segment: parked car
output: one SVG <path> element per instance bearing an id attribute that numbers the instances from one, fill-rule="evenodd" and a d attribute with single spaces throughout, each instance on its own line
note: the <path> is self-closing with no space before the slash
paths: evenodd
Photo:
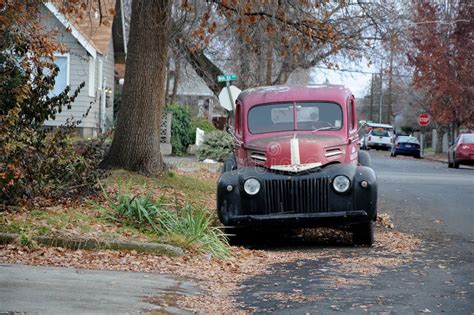
<path id="1" fill-rule="evenodd" d="M 474 165 L 474 134 L 460 134 L 456 139 L 454 143 L 449 147 L 448 152 L 448 168 L 459 168 L 459 165 L 463 164 L 466 165 Z"/>
<path id="2" fill-rule="evenodd" d="M 354 244 L 372 245 L 374 238 L 374 225 L 377 215 L 377 185 L 375 173 L 370 166 L 370 155 L 358 149 L 358 131 L 356 119 L 355 99 L 350 90 L 341 86 L 317 86 L 278 86 L 254 88 L 242 92 L 236 102 L 234 129 L 234 154 L 224 161 L 223 172 L 218 181 L 217 196 L 217 209 L 219 218 L 230 234 L 243 234 L 248 229 L 275 226 L 281 228 L 292 227 L 349 226 L 353 233 Z"/>
<path id="3" fill-rule="evenodd" d="M 393 126 L 386 124 L 382 124 L 368 123 L 368 130 L 366 144 L 367 149 L 377 149 L 388 150 L 392 147 L 393 133 Z"/>
<path id="4" fill-rule="evenodd" d="M 391 155 L 392 157 L 396 157 L 398 155 L 405 155 L 412 156 L 416 158 L 420 158 L 421 157 L 420 152 L 420 144 L 417 138 L 412 136 L 398 136 L 392 146 L 391 151 Z"/>

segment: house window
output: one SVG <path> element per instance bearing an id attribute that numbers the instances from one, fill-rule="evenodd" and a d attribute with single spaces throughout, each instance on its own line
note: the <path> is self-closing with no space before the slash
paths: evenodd
<path id="1" fill-rule="evenodd" d="M 90 56 L 89 59 L 89 72 L 88 91 L 88 95 L 91 97 L 95 97 L 95 92 L 96 94 L 95 87 L 95 70 L 96 60 L 94 57 Z"/>
<path id="2" fill-rule="evenodd" d="M 56 96 L 63 92 L 65 88 L 69 85 L 69 64 L 70 62 L 68 54 L 64 55 L 56 54 L 54 63 L 59 69 L 59 70 L 55 78 L 55 84 L 53 90 L 49 94 L 49 96 Z"/>
<path id="3" fill-rule="evenodd" d="M 98 79 L 99 77 L 98 85 L 98 89 L 102 91 L 103 85 L 103 61 L 101 60 L 99 60 L 99 74 Z"/>

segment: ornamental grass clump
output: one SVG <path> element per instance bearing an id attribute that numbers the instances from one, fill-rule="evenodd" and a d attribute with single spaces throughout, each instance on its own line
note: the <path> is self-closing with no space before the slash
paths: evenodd
<path id="1" fill-rule="evenodd" d="M 174 212 L 172 211 L 162 211 L 158 219 L 158 229 L 165 240 L 181 247 L 184 249 L 210 255 L 221 258 L 230 257 L 229 245 L 226 236 L 222 230 L 216 226 L 212 226 L 212 217 L 207 209 L 194 207 L 188 204 Z"/>
<path id="2" fill-rule="evenodd" d="M 115 199 L 109 196 L 104 189 L 104 196 L 107 202 L 107 206 L 98 205 L 99 209 L 103 212 L 105 217 L 109 220 L 151 232 L 158 236 L 159 240 L 182 248 L 189 251 L 205 254 L 209 254 L 216 257 L 225 258 L 230 256 L 229 245 L 225 234 L 217 227 L 212 225 L 213 220 L 211 215 L 207 209 L 203 208 L 194 207 L 190 205 L 178 206 L 174 210 L 172 206 L 166 203 L 163 197 L 155 201 L 150 194 L 144 195 L 141 194 L 135 195 L 128 193 L 120 193 Z"/>

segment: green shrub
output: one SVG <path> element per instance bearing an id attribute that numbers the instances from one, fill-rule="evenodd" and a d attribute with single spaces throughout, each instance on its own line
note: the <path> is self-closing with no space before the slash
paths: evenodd
<path id="1" fill-rule="evenodd" d="M 202 130 L 206 133 L 209 133 L 217 130 L 215 126 L 205 118 L 194 118 L 192 122 L 192 134 L 193 144 L 196 138 L 196 128 L 198 128 Z"/>
<path id="2" fill-rule="evenodd" d="M 171 134 L 171 138 L 172 150 L 173 154 L 180 155 L 186 154 L 187 149 L 189 145 L 194 143 L 192 123 L 191 117 L 192 117 L 190 109 L 188 106 L 169 105 L 166 110 L 172 112 Z"/>
<path id="3" fill-rule="evenodd" d="M 195 118 L 194 120 L 193 118 L 192 125 L 194 132 L 196 128 L 200 128 L 202 130 L 207 133 L 217 130 L 213 123 L 209 122 L 209 120 L 205 118 Z"/>
<path id="4" fill-rule="evenodd" d="M 212 132 L 205 135 L 203 143 L 199 148 L 197 152 L 198 157 L 201 161 L 207 158 L 218 161 L 222 161 L 226 158 L 233 153 L 233 140 L 231 135 L 223 131 L 218 130 Z"/>

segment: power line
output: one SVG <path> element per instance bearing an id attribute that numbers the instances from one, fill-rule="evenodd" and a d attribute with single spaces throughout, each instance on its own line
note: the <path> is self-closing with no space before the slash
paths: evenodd
<path id="1" fill-rule="evenodd" d="M 358 70 L 350 69 L 338 68 L 340 69 L 324 67 L 320 66 L 313 66 L 313 68 L 315 68 L 327 70 L 343 72 L 357 73 L 366 74 L 371 74 L 369 75 L 375 74 L 379 74 L 379 72 L 373 72 Z M 394 76 L 403 77 L 412 77 L 409 75 L 395 74 L 391 74 Z"/>

